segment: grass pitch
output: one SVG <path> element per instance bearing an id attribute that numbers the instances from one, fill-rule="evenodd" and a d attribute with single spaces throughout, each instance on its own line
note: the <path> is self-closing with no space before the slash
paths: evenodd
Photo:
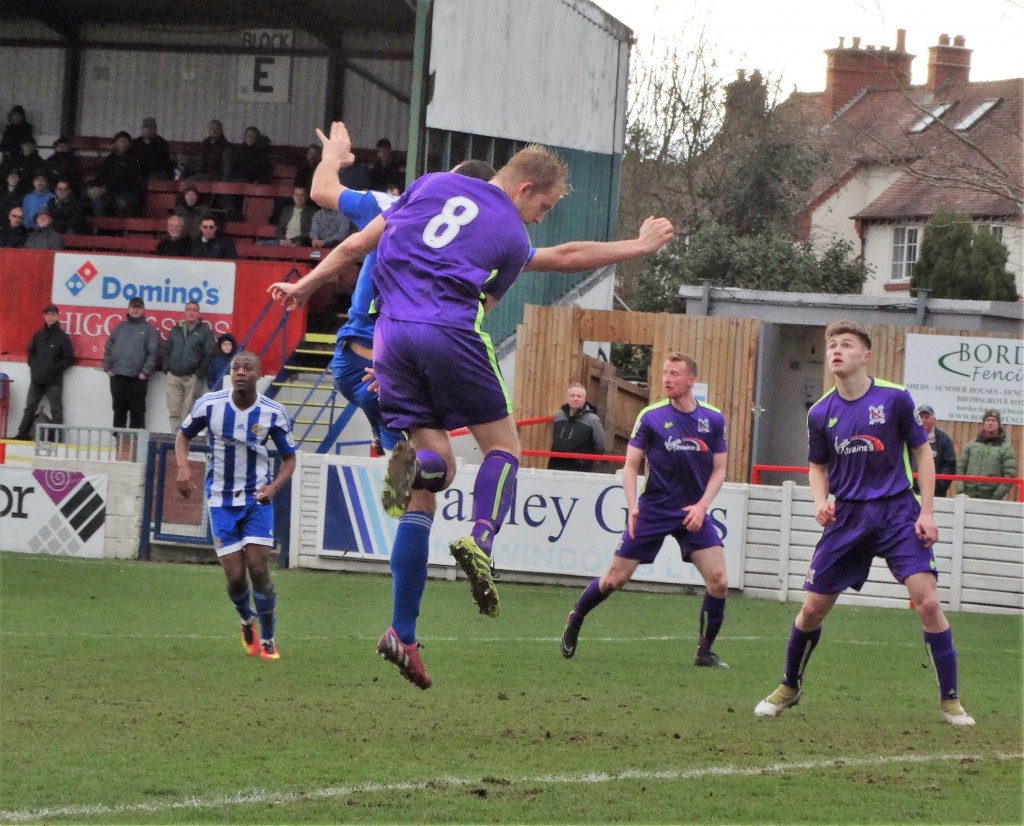
<path id="1" fill-rule="evenodd" d="M 775 720 L 756 719 L 752 707 L 776 685 L 795 605 L 732 598 L 717 650 L 732 668 L 712 671 L 691 666 L 700 597 L 617 593 L 587 619 L 574 660 L 561 659 L 557 637 L 579 589 L 502 585 L 502 614 L 496 621 L 477 615 L 466 582 L 428 582 L 419 629 L 434 687 L 421 693 L 374 653 L 375 642 L 390 622 L 390 581 L 385 577 L 275 571 L 279 599 L 278 640 L 283 659 L 271 663 L 245 657 L 220 570 L 216 567 L 0 554 L 0 822 L 42 822 L 665 823 L 1018 823 L 1022 822 L 1022 618 L 954 613 L 963 703 L 979 724 L 956 730 L 940 721 L 935 680 L 913 611 L 839 607 L 834 610 L 808 669 L 803 703 Z"/>

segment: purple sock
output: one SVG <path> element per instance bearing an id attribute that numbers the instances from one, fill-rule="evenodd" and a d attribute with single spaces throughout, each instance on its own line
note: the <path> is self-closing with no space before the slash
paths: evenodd
<path id="1" fill-rule="evenodd" d="M 704 597 L 700 617 L 700 630 L 698 651 L 710 651 L 713 644 L 720 630 L 724 620 L 726 599 L 714 597 L 706 593 Z"/>
<path id="2" fill-rule="evenodd" d="M 611 592 L 607 593 L 602 593 L 599 586 L 600 582 L 600 578 L 594 578 L 588 585 L 579 598 L 573 608 L 573 620 L 575 624 L 581 625 L 584 617 L 606 599 L 607 599 Z"/>
<path id="3" fill-rule="evenodd" d="M 490 557 L 493 539 L 509 510 L 515 490 L 517 473 L 519 462 L 513 455 L 503 451 L 491 451 L 485 456 L 474 482 L 472 515 L 473 521 L 472 535 L 477 545 Z"/>
<path id="4" fill-rule="evenodd" d="M 924 632 L 924 641 L 928 652 L 934 664 L 940 692 L 940 700 L 958 698 L 957 671 L 957 656 L 953 641 L 951 627 L 939 633 Z"/>
<path id="5" fill-rule="evenodd" d="M 424 489 L 435 493 L 444 489 L 446 476 L 448 468 L 447 464 L 443 457 L 435 451 L 425 449 L 416 451 L 416 475 L 412 485 L 413 489 Z"/>
<path id="6" fill-rule="evenodd" d="M 785 664 L 785 675 L 782 682 L 792 688 L 800 689 L 803 679 L 803 674 L 809 659 L 821 636 L 821 628 L 810 631 L 801 631 L 794 623 L 791 629 L 787 645 Z"/>

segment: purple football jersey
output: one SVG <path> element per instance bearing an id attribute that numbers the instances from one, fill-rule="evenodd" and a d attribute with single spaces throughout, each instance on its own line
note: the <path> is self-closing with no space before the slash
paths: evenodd
<path id="1" fill-rule="evenodd" d="M 697 407 L 691 414 L 678 411 L 667 399 L 646 408 L 639 414 L 629 441 L 629 445 L 642 449 L 646 455 L 648 472 L 640 502 L 641 511 L 652 506 L 675 512 L 700 500 L 704 494 L 713 470 L 713 455 L 727 452 L 724 417 L 718 409 L 699 402 Z"/>
<path id="2" fill-rule="evenodd" d="M 875 378 L 867 391 L 860 399 L 845 401 L 834 388 L 813 405 L 808 413 L 809 462 L 828 466 L 829 490 L 839 500 L 865 501 L 895 495 L 910 488 L 912 480 L 908 449 L 914 449 L 927 441 L 927 435 L 916 414 L 913 400 L 905 387 Z"/>
<path id="3" fill-rule="evenodd" d="M 478 321 L 483 293 L 500 300 L 530 258 L 530 243 L 523 222 L 510 198 L 494 184 L 451 173 L 433 173 L 416 180 L 385 215 L 387 224 L 379 244 L 374 280 L 380 314 L 398 320 L 473 329 Z"/>

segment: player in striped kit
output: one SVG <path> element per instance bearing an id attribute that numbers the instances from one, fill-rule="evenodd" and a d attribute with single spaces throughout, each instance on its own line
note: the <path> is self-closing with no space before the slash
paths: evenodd
<path id="1" fill-rule="evenodd" d="M 274 637 L 276 593 L 268 571 L 269 550 L 274 546 L 273 498 L 293 475 L 296 450 L 287 413 L 281 405 L 256 391 L 256 383 L 261 374 L 260 360 L 256 354 L 244 350 L 233 357 L 230 368 L 231 390 L 214 391 L 199 398 L 177 432 L 175 447 L 178 489 L 182 496 L 189 499 L 194 488 L 188 457 L 190 439 L 206 430 L 211 453 L 204 488 L 217 555 L 226 576 L 229 597 L 241 619 L 242 642 L 248 654 L 268 660 L 280 659 Z M 282 457 L 278 475 L 272 478 L 271 443 Z M 260 626 L 257 638 L 256 621 Z"/>

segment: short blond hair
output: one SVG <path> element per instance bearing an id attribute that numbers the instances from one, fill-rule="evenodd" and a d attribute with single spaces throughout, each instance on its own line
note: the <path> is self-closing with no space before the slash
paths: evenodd
<path id="1" fill-rule="evenodd" d="M 497 175 L 512 184 L 527 182 L 532 184 L 534 189 L 539 192 L 547 192 L 557 187 L 567 192 L 569 188 L 567 183 L 568 169 L 567 162 L 559 155 L 538 144 L 531 144 L 516 152 Z"/>
<path id="2" fill-rule="evenodd" d="M 673 362 L 681 362 L 685 364 L 689 373 L 695 377 L 699 375 L 698 370 L 698 366 L 695 360 L 690 356 L 679 351 L 674 351 L 666 356 L 666 361 Z"/>
<path id="3" fill-rule="evenodd" d="M 831 323 L 826 327 L 825 336 L 826 343 L 831 337 L 843 334 L 851 334 L 859 338 L 868 350 L 871 350 L 872 344 L 871 339 L 866 329 L 861 325 L 855 322 L 847 320 L 840 320 Z"/>

